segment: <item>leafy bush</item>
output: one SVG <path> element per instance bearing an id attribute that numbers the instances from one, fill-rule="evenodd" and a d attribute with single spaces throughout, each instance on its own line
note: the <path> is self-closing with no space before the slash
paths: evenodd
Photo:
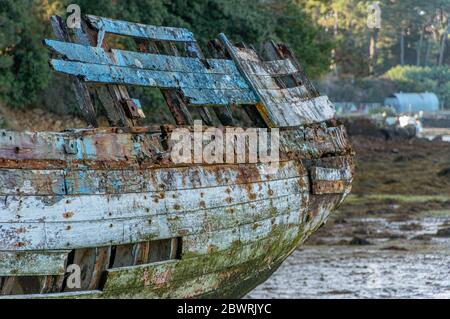
<path id="1" fill-rule="evenodd" d="M 49 73 L 49 68 L 47 65 L 47 54 L 42 47 L 41 42 L 43 29 L 39 20 L 33 12 L 33 0 L 0 0 L 0 99 L 4 101 L 9 105 L 18 106 L 31 103 L 37 98 L 40 91 L 46 87 Z"/>
<path id="2" fill-rule="evenodd" d="M 288 43 L 312 77 L 318 77 L 328 71 L 331 46 L 324 31 L 314 25 L 293 0 L 258 0 L 252 1 L 224 0 L 148 0 L 104 1 L 78 0 L 82 14 L 91 14 L 155 25 L 164 25 L 188 28 L 194 32 L 202 48 L 206 51 L 206 43 L 223 31 L 233 41 L 243 41 L 254 45 L 258 49 L 265 40 L 270 38 Z M 53 38 L 49 18 L 52 14 L 66 15 L 65 8 L 75 1 L 69 0 L 0 0 L 0 101 L 6 105 L 23 106 L 38 104 L 56 113 L 77 113 L 76 105 L 67 76 L 56 76 L 47 65 L 48 52 L 40 41 L 47 37 Z M 133 88 L 131 94 L 142 101 L 149 119 L 166 121 L 167 109 L 160 94 L 154 90 L 143 88 Z M 126 42 L 123 47 L 127 47 L 131 43 Z"/>

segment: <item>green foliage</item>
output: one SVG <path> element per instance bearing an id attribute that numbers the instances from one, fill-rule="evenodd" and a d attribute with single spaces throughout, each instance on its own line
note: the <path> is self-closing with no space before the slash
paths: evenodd
<path id="1" fill-rule="evenodd" d="M 10 105 L 17 106 L 31 103 L 38 97 L 38 93 L 46 86 L 49 73 L 49 69 L 47 65 L 47 54 L 43 49 L 41 45 L 42 33 L 42 28 L 40 23 L 33 11 L 33 0 L 0 0 L 0 99 Z"/>
<path id="2" fill-rule="evenodd" d="M 90 0 L 83 0 L 76 2 L 81 6 L 82 12 L 100 15 L 130 21 L 134 21 L 147 24 L 185 27 L 193 31 L 202 49 L 206 51 L 207 42 L 215 37 L 220 33 L 224 33 L 234 42 L 245 42 L 260 49 L 264 41 L 272 39 L 287 43 L 299 57 L 307 72 L 314 77 L 318 77 L 328 71 L 330 62 L 331 43 L 321 28 L 315 26 L 311 20 L 293 0 L 257 0 L 253 1 L 229 0 L 139 0 L 120 1 L 106 4 L 104 2 L 94 2 Z M 67 4 L 72 1 L 66 0 Z"/>
<path id="3" fill-rule="evenodd" d="M 316 78 L 329 71 L 331 44 L 321 28 L 314 25 L 310 19 L 293 0 L 257 0 L 253 1 L 223 0 L 130 0 L 126 1 L 58 0 L 0 0 L 0 100 L 10 105 L 27 105 L 33 103 L 42 103 L 45 107 L 57 112 L 73 112 L 74 99 L 65 91 L 71 91 L 69 83 L 64 77 L 56 77 L 47 65 L 48 52 L 40 42 L 46 37 L 53 37 L 48 18 L 54 13 L 66 17 L 65 8 L 72 3 L 80 5 L 82 14 L 91 14 L 147 24 L 185 27 L 193 31 L 202 48 L 206 52 L 206 43 L 223 31 L 233 41 L 243 41 L 260 49 L 263 42 L 269 38 L 287 43 L 293 50 L 309 74 Z M 161 94 L 154 90 L 142 88 L 133 88 L 134 97 L 142 99 L 147 115 L 166 118 L 164 103 Z M 133 48 L 133 42 L 120 39 L 116 43 L 125 47 Z M 49 77 L 52 85 L 46 89 Z"/>
<path id="4" fill-rule="evenodd" d="M 395 82 L 400 90 L 407 92 L 407 91 L 414 92 L 421 92 L 428 91 L 437 94 L 446 107 L 449 107 L 450 99 L 450 68 L 447 66 L 424 67 L 406 66 L 396 66 L 385 73 L 384 78 L 388 79 Z"/>
<path id="5" fill-rule="evenodd" d="M 394 82 L 386 79 L 366 78 L 338 78 L 334 77 L 319 81 L 316 84 L 317 88 L 324 94 L 328 95 L 332 101 L 341 102 L 352 102 L 356 104 L 363 103 L 383 103 L 385 98 L 389 95 L 397 91 L 397 87 Z"/>
<path id="6" fill-rule="evenodd" d="M 334 59 L 336 63 L 336 74 L 363 77 L 369 75 L 369 64 L 371 59 L 369 48 L 371 40 L 376 41 L 375 75 L 379 75 L 396 65 L 401 63 L 401 45 L 403 37 L 403 60 L 405 65 L 418 65 L 423 66 L 436 64 L 444 28 L 442 23 L 437 22 L 436 12 L 441 9 L 448 17 L 450 13 L 450 0 L 444 0 L 381 0 L 377 1 L 371 0 L 303 0 L 298 2 L 319 26 L 323 26 L 333 38 L 335 43 Z M 381 12 L 381 28 L 374 39 L 374 30 L 368 27 L 367 23 L 369 14 L 368 6 L 379 1 Z M 450 63 L 450 51 L 448 43 L 444 58 L 444 62 Z"/>

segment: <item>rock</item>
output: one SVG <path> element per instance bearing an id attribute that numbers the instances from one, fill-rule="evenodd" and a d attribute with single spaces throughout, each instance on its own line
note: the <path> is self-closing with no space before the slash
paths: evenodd
<path id="1" fill-rule="evenodd" d="M 404 224 L 399 226 L 399 229 L 402 231 L 413 231 L 422 230 L 423 228 L 424 227 L 420 224 L 416 223 L 410 223 L 408 224 Z"/>
<path id="2" fill-rule="evenodd" d="M 427 241 L 431 240 L 431 235 L 427 234 L 420 234 L 422 235 L 418 235 L 411 238 L 411 240 L 420 240 Z"/>
<path id="3" fill-rule="evenodd" d="M 450 237 L 450 227 L 445 227 L 447 228 L 442 228 L 437 231 L 436 236 L 439 237 Z"/>
<path id="4" fill-rule="evenodd" d="M 406 248 L 397 246 L 388 246 L 381 248 L 381 250 L 385 250 L 400 251 L 409 251 Z"/>
<path id="5" fill-rule="evenodd" d="M 346 219 L 342 218 L 338 218 L 333 222 L 336 224 L 346 224 L 348 223 Z"/>
<path id="6" fill-rule="evenodd" d="M 353 239 L 348 242 L 348 245 L 370 245 L 373 243 L 371 243 L 367 240 L 363 238 L 358 237 L 354 237 Z"/>
<path id="7" fill-rule="evenodd" d="M 399 182 L 398 180 L 394 179 L 390 178 L 392 179 L 388 179 L 384 181 L 384 184 L 388 185 L 389 184 L 394 184 Z"/>
<path id="8" fill-rule="evenodd" d="M 440 171 L 439 171 L 437 175 L 441 177 L 445 177 L 450 176 L 450 167 L 446 167 L 448 168 L 445 168 Z"/>
<path id="9" fill-rule="evenodd" d="M 396 148 L 392 149 L 391 152 L 395 154 L 399 153 L 399 150 Z"/>

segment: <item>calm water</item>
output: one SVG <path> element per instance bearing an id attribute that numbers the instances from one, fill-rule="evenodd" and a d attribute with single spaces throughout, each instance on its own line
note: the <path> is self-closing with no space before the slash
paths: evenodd
<path id="1" fill-rule="evenodd" d="M 247 295 L 247 298 L 450 298 L 450 238 L 436 237 L 436 230 L 450 223 L 450 212 L 441 212 L 438 216 L 427 216 L 414 221 L 400 222 L 387 221 L 383 218 L 359 219 L 370 228 L 377 229 L 381 232 L 389 229 L 391 236 L 402 233 L 402 238 L 393 239 L 385 238 L 370 239 L 373 245 L 361 246 L 338 245 L 331 240 L 329 245 L 305 246 L 292 254 L 274 275 L 266 282 Z M 401 231 L 403 223 L 420 223 L 423 227 L 418 231 Z M 413 237 L 425 234 L 429 235 L 428 240 L 417 240 Z M 338 234 L 340 229 L 335 229 Z"/>

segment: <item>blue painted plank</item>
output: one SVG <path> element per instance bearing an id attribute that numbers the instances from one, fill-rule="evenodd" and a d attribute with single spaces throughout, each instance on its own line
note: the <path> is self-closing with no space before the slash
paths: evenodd
<path id="1" fill-rule="evenodd" d="M 59 72 L 79 77 L 86 81 L 91 82 L 118 84 L 138 85 L 172 89 L 185 88 L 230 90 L 243 89 L 248 90 L 249 87 L 242 77 L 219 74 L 189 73 L 156 71 L 135 68 L 106 65 L 93 64 L 52 59 L 50 63 L 55 70 Z"/>
<path id="2" fill-rule="evenodd" d="M 212 73 L 240 75 L 232 60 L 216 59 L 209 59 L 208 63 L 212 68 L 206 68 L 204 64 L 197 58 L 180 57 L 119 50 L 115 49 L 111 50 L 114 61 L 103 48 L 94 47 L 46 39 L 44 41 L 45 45 L 53 51 L 72 61 L 106 65 L 111 65 L 132 67 L 152 70 L 176 72 L 201 73 Z"/>
<path id="3" fill-rule="evenodd" d="M 184 95 L 187 99 L 189 104 L 194 105 L 227 105 L 231 104 L 236 105 L 243 105 L 256 104 L 258 101 L 255 95 L 252 90 L 222 90 L 196 89 L 184 88 L 182 90 Z"/>
<path id="4" fill-rule="evenodd" d="M 193 33 L 188 30 L 183 28 L 163 27 L 148 25 L 117 20 L 95 16 L 87 15 L 86 17 L 89 22 L 95 29 L 104 31 L 109 33 L 153 40 L 164 41 L 187 42 L 196 42 Z"/>

